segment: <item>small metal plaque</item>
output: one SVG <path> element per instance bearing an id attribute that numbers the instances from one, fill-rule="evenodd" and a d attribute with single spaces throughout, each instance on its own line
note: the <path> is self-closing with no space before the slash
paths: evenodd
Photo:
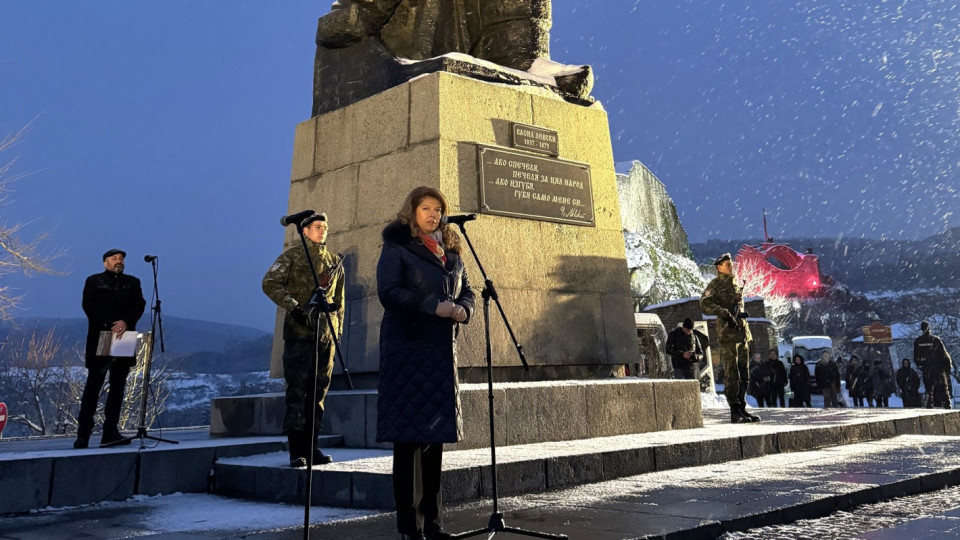
<path id="1" fill-rule="evenodd" d="M 587 164 L 537 156 L 502 148 L 478 145 L 478 164 L 480 180 L 480 194 L 481 212 L 514 217 L 589 226 L 595 226 L 595 221 L 590 168 Z"/>
<path id="2" fill-rule="evenodd" d="M 559 153 L 558 133 L 556 131 L 536 126 L 519 123 L 512 123 L 511 140 L 511 146 L 514 148 L 528 150 L 557 157 Z"/>

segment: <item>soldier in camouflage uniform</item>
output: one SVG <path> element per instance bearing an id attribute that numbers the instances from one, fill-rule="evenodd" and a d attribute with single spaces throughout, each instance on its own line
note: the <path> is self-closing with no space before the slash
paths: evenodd
<path id="1" fill-rule="evenodd" d="M 720 358 L 724 368 L 725 395 L 730 407 L 732 423 L 753 422 L 760 421 L 758 417 L 747 412 L 745 399 L 749 378 L 748 362 L 749 358 L 748 344 L 752 339 L 747 323 L 741 288 L 735 281 L 730 253 L 725 253 L 714 261 L 718 274 L 708 285 L 702 295 L 700 303 L 703 312 L 717 317 L 716 322 Z"/>
<path id="2" fill-rule="evenodd" d="M 308 303 L 315 290 L 315 285 L 303 246 L 298 244 L 284 251 L 267 271 L 262 282 L 262 289 L 271 300 L 286 311 L 283 328 L 284 352 L 282 357 L 286 391 L 283 432 L 288 438 L 291 467 L 306 467 L 308 452 L 314 451 L 314 464 L 330 463 L 332 459 L 317 448 L 316 439 L 310 441 L 309 412 L 307 408 L 310 399 L 310 379 L 315 352 L 319 354 L 316 384 L 317 400 L 315 423 L 315 433 L 319 433 L 322 423 L 324 399 L 330 384 L 334 363 L 333 340 L 322 309 L 310 309 Z M 327 251 L 326 244 L 328 226 L 326 214 L 313 214 L 301 223 L 314 266 L 327 293 L 325 298 L 338 339 L 342 332 L 344 309 L 344 273 L 338 256 Z M 320 342 L 316 352 L 316 330 L 318 322 L 320 326 Z"/>

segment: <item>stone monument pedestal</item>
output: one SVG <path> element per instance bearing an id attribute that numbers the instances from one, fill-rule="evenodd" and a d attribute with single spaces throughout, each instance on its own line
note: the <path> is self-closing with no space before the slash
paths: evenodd
<path id="1" fill-rule="evenodd" d="M 309 208 L 326 212 L 330 220 L 329 248 L 346 256 L 347 282 L 346 323 L 342 342 L 349 369 L 359 387 L 374 388 L 378 369 L 378 332 L 383 310 L 376 295 L 375 271 L 382 244 L 381 229 L 394 218 L 409 190 L 422 184 L 437 187 L 446 195 L 453 213 L 480 213 L 479 219 L 467 225 L 470 237 L 499 293 L 505 311 L 532 368 L 522 371 L 515 349 L 494 306 L 491 315 L 493 358 L 498 380 L 550 380 L 601 377 L 622 373 L 622 366 L 636 361 L 637 347 L 608 122 L 604 109 L 572 104 L 541 88 L 495 84 L 437 71 L 297 125 L 288 214 Z M 592 182 L 592 226 L 487 214 L 481 206 L 477 145 L 510 149 L 513 122 L 545 128 L 557 132 L 559 159 L 587 165 Z M 462 381 L 484 381 L 483 321 L 478 293 L 478 312 L 460 334 L 458 345 Z M 483 280 L 469 252 L 464 254 L 468 274 L 479 294 Z M 282 343 L 279 330 L 282 318 L 278 315 L 272 369 L 278 376 Z M 297 242 L 293 228 L 288 228 L 284 248 Z"/>

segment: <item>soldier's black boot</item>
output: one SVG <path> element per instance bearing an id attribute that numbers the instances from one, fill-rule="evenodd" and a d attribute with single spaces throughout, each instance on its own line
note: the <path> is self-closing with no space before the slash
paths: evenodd
<path id="1" fill-rule="evenodd" d="M 306 439 L 301 431 L 296 431 L 289 433 L 287 437 L 288 441 L 289 463 L 291 468 L 304 468 L 307 466 L 306 453 L 304 449 L 304 443 Z"/>
<path id="2" fill-rule="evenodd" d="M 325 454 L 320 450 L 316 439 L 315 439 L 312 446 L 313 456 L 313 465 L 323 465 L 331 463 L 334 459 L 330 456 Z"/>
<path id="3" fill-rule="evenodd" d="M 730 408 L 731 419 L 731 423 L 736 424 L 743 423 L 747 423 L 750 421 L 742 415 L 739 410 L 738 406 L 731 405 Z"/>
<path id="4" fill-rule="evenodd" d="M 760 422 L 760 417 L 752 414 L 746 411 L 746 403 L 739 403 L 739 411 L 742 416 L 746 421 L 751 422 Z"/>

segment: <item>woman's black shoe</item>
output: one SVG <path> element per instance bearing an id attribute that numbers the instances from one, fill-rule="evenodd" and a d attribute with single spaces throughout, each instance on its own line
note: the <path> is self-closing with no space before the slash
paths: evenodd
<path id="1" fill-rule="evenodd" d="M 428 540 L 451 540 L 455 537 L 448 532 L 444 531 L 442 527 L 434 523 L 435 524 L 428 524 L 424 526 L 424 537 Z"/>

